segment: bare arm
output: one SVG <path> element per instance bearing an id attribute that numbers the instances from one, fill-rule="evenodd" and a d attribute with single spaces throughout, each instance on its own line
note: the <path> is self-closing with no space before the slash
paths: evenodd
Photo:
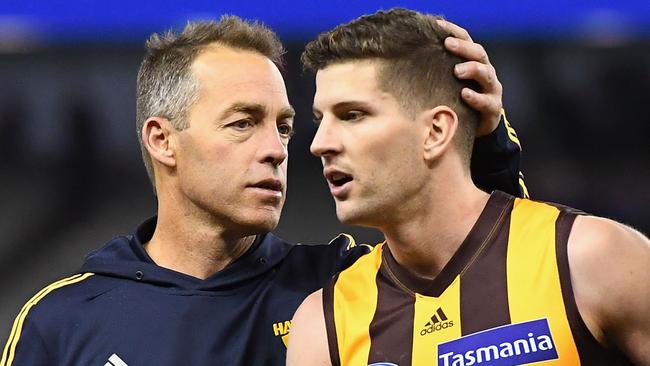
<path id="1" fill-rule="evenodd" d="M 650 365 L 650 240 L 635 230 L 610 220 L 594 217 L 578 217 L 569 239 L 568 250 L 571 278 L 579 311 L 588 328 L 600 343 L 607 347 L 616 347 L 626 354 L 629 359 L 638 365 Z"/>
<path id="2" fill-rule="evenodd" d="M 331 366 L 322 301 L 322 290 L 318 290 L 306 298 L 296 312 L 292 321 L 292 326 L 289 338 L 287 354 L 287 366 L 298 366 L 302 365 L 317 366 Z"/>

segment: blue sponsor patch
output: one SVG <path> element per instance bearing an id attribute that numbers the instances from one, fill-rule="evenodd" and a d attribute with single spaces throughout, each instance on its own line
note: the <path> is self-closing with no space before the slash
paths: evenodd
<path id="1" fill-rule="evenodd" d="M 377 363 L 370 364 L 367 366 L 400 366 L 398 365 L 393 363 L 387 362 L 381 362 Z"/>
<path id="2" fill-rule="evenodd" d="M 475 333 L 438 345 L 438 366 L 465 366 L 480 365 L 485 366 L 518 365 L 556 359 L 559 357 L 546 318 L 532 321 L 502 326 Z"/>

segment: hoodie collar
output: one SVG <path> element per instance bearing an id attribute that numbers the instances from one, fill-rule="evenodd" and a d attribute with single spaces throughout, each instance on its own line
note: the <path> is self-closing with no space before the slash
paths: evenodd
<path id="1" fill-rule="evenodd" d="M 156 227 L 157 215 L 140 224 L 133 235 L 117 237 L 108 242 L 105 246 L 89 254 L 86 259 L 81 271 L 90 272 L 152 284 L 161 287 L 200 291 L 234 291 L 243 286 L 245 282 L 253 278 L 264 274 L 269 271 L 283 259 L 292 245 L 270 233 L 257 235 L 251 247 L 240 257 L 220 271 L 204 280 L 165 268 L 158 266 L 144 250 L 143 244 L 150 240 Z"/>

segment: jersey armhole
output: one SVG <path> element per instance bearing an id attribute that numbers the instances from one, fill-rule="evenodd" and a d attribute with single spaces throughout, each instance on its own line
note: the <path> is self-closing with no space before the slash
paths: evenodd
<path id="1" fill-rule="evenodd" d="M 338 278 L 338 273 L 332 280 L 327 283 L 322 292 L 323 310 L 326 329 L 329 352 L 332 366 L 341 366 L 338 347 L 338 342 L 335 322 L 334 319 L 334 288 Z"/>
<path id="2" fill-rule="evenodd" d="M 571 278 L 568 256 L 568 240 L 576 217 L 587 214 L 579 210 L 569 209 L 560 206 L 561 211 L 556 222 L 556 255 L 561 287 L 562 295 L 565 306 L 567 317 L 574 340 L 577 347 L 581 363 L 586 365 L 597 364 L 603 364 L 603 360 L 608 360 L 605 364 L 619 365 L 624 357 L 620 352 L 610 351 L 602 346 L 587 327 L 580 313 L 575 298 Z"/>

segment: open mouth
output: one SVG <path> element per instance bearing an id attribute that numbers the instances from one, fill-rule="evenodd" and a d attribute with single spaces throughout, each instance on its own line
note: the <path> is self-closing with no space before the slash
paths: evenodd
<path id="1" fill-rule="evenodd" d="M 353 177 L 349 174 L 336 171 L 332 171 L 334 172 L 329 172 L 325 174 L 326 178 L 331 185 L 335 187 L 340 187 L 353 180 Z"/>

